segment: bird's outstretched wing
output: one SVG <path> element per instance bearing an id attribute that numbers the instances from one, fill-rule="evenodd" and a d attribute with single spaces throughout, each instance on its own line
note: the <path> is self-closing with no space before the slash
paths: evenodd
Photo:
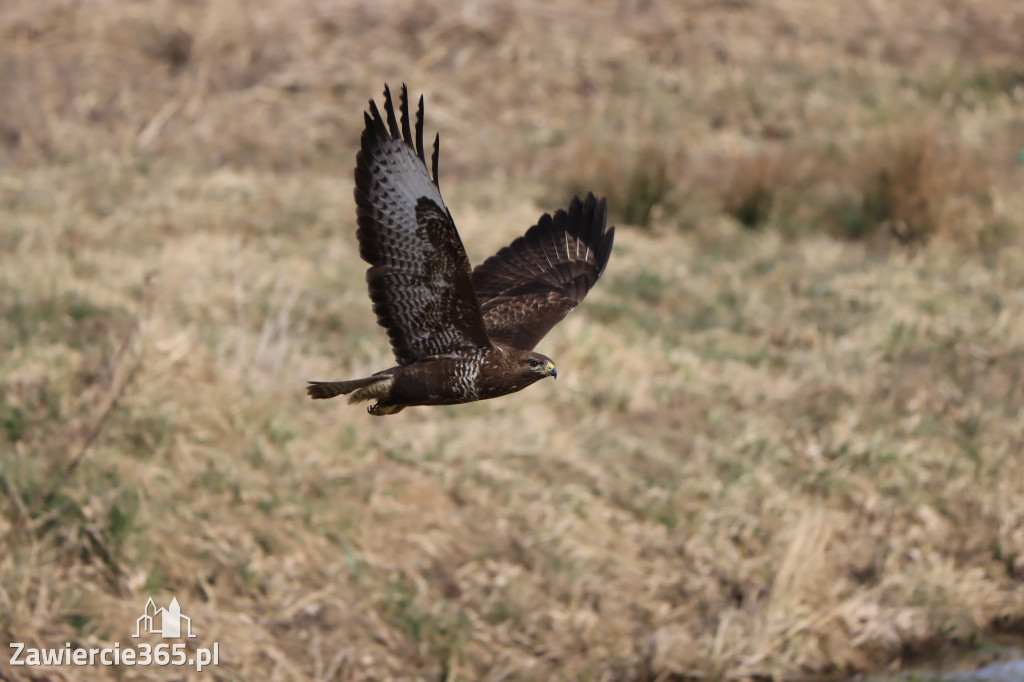
<path id="1" fill-rule="evenodd" d="M 396 118 L 390 91 L 384 87 L 386 124 L 374 101 L 370 101 L 355 172 L 358 237 L 361 257 L 370 264 L 366 277 L 378 323 L 387 329 L 396 360 L 404 366 L 427 356 L 491 345 L 482 321 L 481 312 L 473 288 L 470 265 L 457 230 L 439 192 L 437 181 L 439 138 L 435 138 L 432 160 L 433 180 L 429 177 L 423 151 L 423 97 L 419 101 L 414 140 L 409 118 L 407 89 L 403 84 L 400 99 L 400 122 Z"/>
<path id="2" fill-rule="evenodd" d="M 526 350 L 532 349 L 547 332 L 581 301 L 603 272 L 611 251 L 615 227 L 606 229 L 606 202 L 589 193 L 583 201 L 574 197 L 567 211 L 559 210 L 553 216 L 546 214 L 522 236 L 475 268 L 472 279 L 480 305 L 486 330 L 491 339 Z"/>

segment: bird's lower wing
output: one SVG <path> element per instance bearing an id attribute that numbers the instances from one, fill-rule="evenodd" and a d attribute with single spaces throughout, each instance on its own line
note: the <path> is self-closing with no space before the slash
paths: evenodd
<path id="1" fill-rule="evenodd" d="M 574 198 L 567 211 L 558 211 L 552 216 L 546 213 L 527 232 L 473 270 L 472 278 L 483 316 L 484 325 L 490 338 L 526 350 L 533 349 L 543 336 L 581 302 L 603 272 L 611 252 L 615 228 L 606 228 L 606 201 L 589 194 L 584 200 Z"/>

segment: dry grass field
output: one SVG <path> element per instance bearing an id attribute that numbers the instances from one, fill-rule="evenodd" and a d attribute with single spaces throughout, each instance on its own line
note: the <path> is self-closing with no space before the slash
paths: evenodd
<path id="1" fill-rule="evenodd" d="M 1024 6 L 1016 0 L 855 1 L 771 0 L 466 1 L 228 0 L 8 0 L 0 5 L 0 642 L 42 647 L 129 647 L 146 599 L 178 599 L 198 635 L 188 647 L 219 646 L 220 664 L 199 674 L 175 667 L 22 668 L 0 658 L 0 679 L 447 680 L 819 680 L 910 666 L 952 647 L 973 648 L 1024 630 Z M 305 380 L 359 376 L 390 365 L 389 344 L 370 311 L 354 237 L 352 170 L 364 106 L 389 81 L 426 94 L 426 131 L 441 131 L 440 185 L 475 263 L 583 189 L 607 195 L 618 237 L 604 280 L 537 349 L 557 359 L 560 378 L 500 400 L 372 418 L 361 407 L 306 399 Z"/>

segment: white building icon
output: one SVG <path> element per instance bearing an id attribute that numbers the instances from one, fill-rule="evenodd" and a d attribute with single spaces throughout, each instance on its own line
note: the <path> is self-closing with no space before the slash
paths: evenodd
<path id="1" fill-rule="evenodd" d="M 167 608 L 157 608 L 151 596 L 147 601 L 143 615 L 137 619 L 137 628 L 133 638 L 139 638 L 143 632 L 159 634 L 164 638 L 178 638 L 182 636 L 182 622 L 186 623 L 184 629 L 189 639 L 197 636 L 191 631 L 191 619 L 187 616 L 182 615 L 179 604 L 175 596 Z"/>

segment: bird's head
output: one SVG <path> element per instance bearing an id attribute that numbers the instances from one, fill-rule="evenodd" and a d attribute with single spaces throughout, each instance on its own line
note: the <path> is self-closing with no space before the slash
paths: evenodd
<path id="1" fill-rule="evenodd" d="M 550 376 L 557 379 L 557 371 L 555 366 L 551 359 L 544 355 L 537 353 L 529 352 L 523 354 L 521 361 L 521 368 L 525 375 L 535 381 Z"/>

